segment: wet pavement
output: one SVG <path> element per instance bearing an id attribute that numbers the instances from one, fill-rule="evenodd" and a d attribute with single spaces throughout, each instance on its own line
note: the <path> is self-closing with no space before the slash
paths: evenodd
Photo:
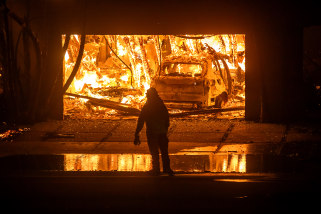
<path id="1" fill-rule="evenodd" d="M 170 141 L 169 150 L 172 167 L 176 174 L 173 178 L 163 174 L 157 177 L 148 175 L 151 168 L 151 159 L 146 142 L 145 129 L 141 133 L 142 145 L 134 146 L 132 142 L 136 124 L 136 119 L 130 120 L 64 121 L 55 121 L 38 123 L 12 141 L 4 141 L 0 143 L 0 163 L 1 203 L 13 211 L 37 211 L 59 213 L 82 212 L 140 213 L 209 212 L 233 213 L 269 213 L 278 211 L 288 213 L 292 211 L 312 212 L 317 206 L 319 201 L 321 160 L 321 137 L 320 126 L 303 124 L 263 124 L 234 120 L 206 120 L 176 119 L 171 121 L 169 136 Z"/>
<path id="2" fill-rule="evenodd" d="M 297 143 L 289 143 L 285 145 L 260 143 L 240 144 L 217 143 L 205 144 L 200 144 L 195 142 L 182 145 L 182 143 L 171 143 L 172 148 L 169 154 L 173 171 L 179 174 L 202 173 L 307 173 L 317 173 L 321 168 L 319 155 L 321 151 L 320 145 L 315 143 L 305 143 L 304 145 Z M 58 172 L 60 173 L 72 171 L 81 172 L 109 172 L 104 175 L 121 175 L 127 172 L 127 175 L 134 175 L 140 172 L 140 175 L 147 175 L 147 172 L 152 169 L 151 155 L 148 152 L 148 148 L 141 146 L 139 152 L 135 148 L 132 143 L 124 143 L 118 144 L 111 144 L 109 152 L 105 153 L 57 153 L 47 154 L 43 153 L 25 154 L 14 154 L 0 158 L 1 173 L 7 173 L 13 175 L 26 172 Z"/>
<path id="3" fill-rule="evenodd" d="M 64 153 L 110 153 L 111 150 L 118 150 L 115 152 L 127 152 L 122 150 L 127 150 L 139 153 L 147 151 L 145 128 L 141 131 L 141 139 L 143 143 L 140 147 L 130 146 L 123 146 L 123 143 L 133 142 L 136 125 L 136 119 L 129 119 L 127 120 L 76 120 L 54 121 L 38 123 L 31 127 L 26 131 L 14 140 L 6 141 L 0 143 L 0 156 L 16 154 L 41 154 Z M 171 124 L 169 130 L 169 139 L 172 145 L 168 148 L 174 152 L 192 143 L 198 143 L 204 146 L 210 146 L 214 143 L 231 144 L 248 144 L 255 143 L 282 144 L 300 142 L 316 143 L 321 142 L 321 125 L 312 124 L 290 124 L 286 125 L 278 124 L 265 124 L 235 120 L 214 120 L 182 119 L 171 119 Z"/>

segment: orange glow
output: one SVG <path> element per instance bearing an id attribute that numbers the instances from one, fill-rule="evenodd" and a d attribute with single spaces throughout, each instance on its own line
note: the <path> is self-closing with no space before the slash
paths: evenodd
<path id="1" fill-rule="evenodd" d="M 198 59 L 213 59 L 206 47 L 208 45 L 224 57 L 222 58 L 228 66 L 233 79 L 241 79 L 232 83 L 239 84 L 238 88 L 244 88 L 245 83 L 242 77 L 245 72 L 245 34 L 226 34 L 224 35 L 186 35 L 182 36 L 168 35 L 86 35 L 86 40 L 83 57 L 78 71 L 67 92 L 77 94 L 119 102 L 128 104 L 132 107 L 140 109 L 145 101 L 145 91 L 150 88 L 153 80 L 158 74 L 161 64 L 169 59 L 173 59 L 180 57 L 187 60 L 192 57 Z M 64 80 L 66 81 L 73 69 L 78 55 L 80 44 L 80 36 L 76 35 L 71 35 L 70 42 L 63 61 L 64 73 Z M 82 105 L 82 111 L 90 107 L 92 111 L 98 111 L 103 112 L 102 117 L 108 117 L 112 112 L 116 113 L 118 111 L 90 105 L 87 99 L 77 98 L 76 100 L 64 99 L 65 113 L 73 107 Z M 194 78 L 201 70 L 192 65 L 188 66 L 179 63 L 176 69 L 180 74 L 191 74 Z M 214 60 L 210 65 L 212 69 L 218 69 Z M 224 63 L 218 61 L 219 66 L 224 70 Z M 238 96 L 245 97 L 243 89 Z M 62 35 L 62 42 L 64 43 L 66 35 Z"/>

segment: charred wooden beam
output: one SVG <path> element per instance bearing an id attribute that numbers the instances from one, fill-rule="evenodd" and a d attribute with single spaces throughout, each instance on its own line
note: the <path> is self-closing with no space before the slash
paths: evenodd
<path id="1" fill-rule="evenodd" d="M 129 115 L 134 115 L 138 116 L 140 114 L 140 110 L 139 110 L 135 108 L 129 107 L 125 107 L 120 105 L 114 104 L 112 104 L 108 102 L 105 101 L 107 100 L 101 100 L 97 101 L 91 100 L 89 101 L 91 105 L 103 107 L 111 109 L 113 109 L 124 112 L 131 114 Z"/>
<path id="2" fill-rule="evenodd" d="M 88 99 L 92 105 L 97 106 L 105 107 L 106 108 L 114 109 L 132 114 L 133 115 L 139 115 L 140 111 L 140 110 L 129 106 L 129 105 L 112 101 L 104 99 L 95 98 L 86 96 L 85 95 L 81 95 L 69 93 L 65 93 L 65 95 L 71 96 L 75 97 Z"/>
<path id="3" fill-rule="evenodd" d="M 66 92 L 65 95 L 74 97 L 87 99 L 90 100 L 105 100 L 105 101 L 110 103 L 113 104 L 118 104 L 129 107 L 130 106 L 129 104 L 125 104 L 109 100 L 97 98 L 91 97 L 84 95 L 70 93 Z"/>
<path id="4" fill-rule="evenodd" d="M 84 34 L 81 35 L 81 40 L 80 47 L 77 59 L 73 69 L 71 73 L 64 86 L 63 87 L 63 95 L 66 92 L 72 82 L 78 71 L 81 63 L 84 50 L 85 44 L 86 35 Z"/>
<path id="5" fill-rule="evenodd" d="M 63 59 L 64 57 L 66 52 L 69 45 L 71 35 L 69 34 L 67 34 L 65 38 L 65 40 L 63 48 Z"/>
<path id="6" fill-rule="evenodd" d="M 185 112 L 179 113 L 170 114 L 170 117 L 182 117 L 191 115 L 206 114 L 217 113 L 222 112 L 237 111 L 241 110 L 245 110 L 245 106 L 240 106 L 238 107 L 234 107 L 222 109 L 218 108 L 212 109 L 198 110 Z"/>

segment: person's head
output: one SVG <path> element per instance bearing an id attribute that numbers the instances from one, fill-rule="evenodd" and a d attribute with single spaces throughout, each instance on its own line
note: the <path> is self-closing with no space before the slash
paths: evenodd
<path id="1" fill-rule="evenodd" d="M 159 96 L 157 90 L 154 88 L 152 87 L 148 89 L 146 93 L 147 100 L 148 99 L 159 98 Z"/>

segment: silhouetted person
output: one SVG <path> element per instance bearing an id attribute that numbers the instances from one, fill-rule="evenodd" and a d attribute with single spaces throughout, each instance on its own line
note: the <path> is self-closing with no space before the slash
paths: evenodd
<path id="1" fill-rule="evenodd" d="M 135 138 L 134 145 L 140 145 L 139 134 L 144 125 L 144 121 L 146 124 L 146 131 L 148 147 L 150 152 L 152 156 L 152 165 L 153 169 L 151 171 L 153 175 L 160 175 L 159 153 L 159 149 L 161 151 L 163 167 L 163 172 L 173 175 L 173 172 L 170 167 L 170 160 L 168 154 L 168 139 L 167 135 L 169 124 L 169 116 L 168 111 L 162 100 L 159 96 L 155 88 L 148 89 L 146 94 L 147 100 L 141 111 L 140 115 L 138 119 L 137 126 L 135 134 Z"/>

